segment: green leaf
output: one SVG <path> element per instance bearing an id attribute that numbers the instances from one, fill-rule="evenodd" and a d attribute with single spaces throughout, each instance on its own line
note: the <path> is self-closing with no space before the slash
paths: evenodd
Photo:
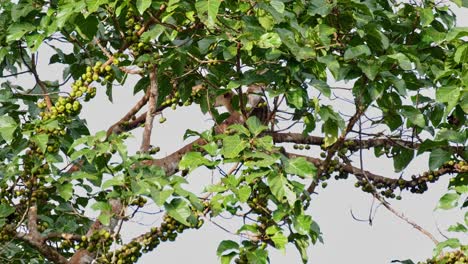
<path id="1" fill-rule="evenodd" d="M 327 16 L 331 11 L 334 6 L 334 4 L 329 4 L 331 3 L 327 0 L 314 0 L 312 1 L 311 1 L 310 5 L 307 11 L 309 15 L 313 16 L 317 14 L 323 17 Z"/>
<path id="2" fill-rule="evenodd" d="M 71 183 L 63 183 L 57 185 L 57 191 L 60 197 L 61 197 L 66 201 L 70 200 L 70 199 L 73 195 L 73 184 Z"/>
<path id="3" fill-rule="evenodd" d="M 6 35 L 6 40 L 7 42 L 11 42 L 16 41 L 20 39 L 26 34 L 36 29 L 37 28 L 33 25 L 29 23 L 25 22 L 20 22 L 22 23 L 14 23 L 8 28 L 8 32 Z"/>
<path id="4" fill-rule="evenodd" d="M 47 145 L 49 137 L 49 135 L 47 134 L 37 134 L 31 137 L 31 141 L 35 143 L 43 152 L 46 152 Z"/>
<path id="5" fill-rule="evenodd" d="M 221 0 L 207 0 L 208 6 L 208 20 L 210 24 L 214 25 L 217 20 L 216 15 L 217 17 L 218 12 L 221 2 Z"/>
<path id="6" fill-rule="evenodd" d="M 468 44 L 463 44 L 458 47 L 454 55 L 454 61 L 458 63 L 464 63 L 468 62 Z"/>
<path id="7" fill-rule="evenodd" d="M 397 54 L 388 55 L 388 57 L 397 61 L 401 69 L 406 70 L 412 70 L 411 60 L 404 54 L 402 53 L 395 53 Z"/>
<path id="8" fill-rule="evenodd" d="M 398 149 L 398 150 L 394 155 L 393 161 L 394 163 L 394 167 L 396 172 L 399 172 L 406 168 L 412 160 L 414 156 L 414 150 L 410 149 L 402 148 L 398 147 L 394 147 L 394 149 Z"/>
<path id="9" fill-rule="evenodd" d="M 458 204 L 458 200 L 460 196 L 459 194 L 455 193 L 447 193 L 441 197 L 439 201 L 438 208 L 445 210 L 451 209 L 457 206 Z"/>
<path id="10" fill-rule="evenodd" d="M 294 244 L 300 253 L 301 257 L 302 260 L 304 264 L 308 263 L 308 259 L 307 250 L 309 246 L 309 241 L 306 236 L 302 236 L 300 237 L 295 237 L 293 241 L 294 241 Z"/>
<path id="11" fill-rule="evenodd" d="M 155 188 L 153 188 L 151 192 L 151 196 L 154 202 L 159 206 L 163 206 L 167 199 L 172 195 L 174 191 L 173 189 L 159 190 Z"/>
<path id="12" fill-rule="evenodd" d="M 283 2 L 276 0 L 272 0 L 270 3 L 270 4 L 277 12 L 283 14 L 285 10 L 285 6 Z"/>
<path id="13" fill-rule="evenodd" d="M 183 224 L 188 226 L 191 225 L 187 222 L 187 218 L 191 215 L 191 210 L 187 201 L 184 200 L 179 198 L 175 198 L 169 203 L 166 202 L 164 206 L 168 214 L 179 222 Z"/>
<path id="14" fill-rule="evenodd" d="M 359 57 L 363 55 L 371 55 L 371 52 L 368 46 L 363 44 L 364 45 L 360 45 L 353 47 L 348 48 L 345 52 L 344 56 L 344 60 L 350 60 Z"/>
<path id="15" fill-rule="evenodd" d="M 263 125 L 262 124 L 260 120 L 255 116 L 250 116 L 246 122 L 247 126 L 249 130 L 253 135 L 255 137 L 259 135 L 262 132 L 268 129 L 268 127 Z"/>
<path id="16" fill-rule="evenodd" d="M 237 190 L 237 195 L 240 202 L 245 203 L 248 199 L 250 197 L 251 191 L 252 191 L 250 186 L 246 185 L 245 185 L 241 187 Z"/>
<path id="17" fill-rule="evenodd" d="M 293 224 L 294 228 L 297 232 L 298 233 L 302 235 L 306 235 L 309 233 L 312 223 L 312 217 L 307 215 L 303 215 L 301 214 L 293 219 Z"/>
<path id="18" fill-rule="evenodd" d="M 460 88 L 457 86 L 443 86 L 441 87 L 436 89 L 436 100 L 439 102 L 444 103 L 448 103 L 448 105 L 445 111 L 446 114 L 450 113 L 451 111 L 456 105 L 457 104 L 461 94 Z"/>
<path id="19" fill-rule="evenodd" d="M 15 120 L 11 117 L 6 115 L 0 117 L 0 134 L 1 136 L 8 144 L 11 143 L 12 139 L 13 139 L 13 135 L 18 125 Z"/>
<path id="20" fill-rule="evenodd" d="M 233 251 L 238 251 L 239 249 L 239 245 L 237 242 L 230 240 L 223 240 L 219 245 L 216 252 L 217 252 L 217 256 L 227 255 Z"/>
<path id="21" fill-rule="evenodd" d="M 442 251 L 445 248 L 449 247 L 453 249 L 456 249 L 460 247 L 461 245 L 459 239 L 455 238 L 451 238 L 439 243 L 434 250 L 433 254 L 434 256 L 438 256 Z"/>
<path id="22" fill-rule="evenodd" d="M 308 161 L 303 157 L 298 157 L 300 158 L 295 158 L 287 160 L 285 166 L 285 172 L 289 174 L 292 174 L 297 175 L 302 178 L 310 178 L 314 177 L 316 173 L 316 169 L 315 165 Z"/>
<path id="23" fill-rule="evenodd" d="M 82 15 L 78 15 L 76 19 L 77 30 L 80 35 L 84 38 L 89 40 L 93 40 L 93 39 L 96 34 L 98 30 L 98 26 L 99 22 L 96 16 L 89 16 L 85 19 Z"/>
<path id="24" fill-rule="evenodd" d="M 280 37 L 277 33 L 273 32 L 269 32 L 267 33 L 266 33 L 261 36 L 260 37 L 257 43 L 257 45 L 261 48 L 267 49 L 270 48 L 279 48 L 282 44 L 281 38 Z"/>
<path id="25" fill-rule="evenodd" d="M 99 221 L 101 221 L 102 224 L 106 226 L 109 225 L 111 217 L 112 217 L 112 208 L 110 204 L 105 202 L 98 202 L 94 204 L 90 207 L 94 210 L 101 211 L 101 212 L 98 217 Z"/>
<path id="26" fill-rule="evenodd" d="M 304 103 L 303 97 L 303 93 L 301 89 L 289 89 L 286 94 L 287 103 L 292 105 L 297 109 L 301 109 Z"/>
<path id="27" fill-rule="evenodd" d="M 309 85 L 310 85 L 322 93 L 327 97 L 330 98 L 331 94 L 331 89 L 329 85 L 324 81 L 320 80 L 312 79 L 311 80 L 309 83 Z"/>
<path id="28" fill-rule="evenodd" d="M 358 66 L 366 76 L 369 79 L 373 81 L 379 72 L 380 68 L 380 66 L 377 62 L 370 60 L 366 61 L 360 61 L 358 62 Z"/>
<path id="29" fill-rule="evenodd" d="M 203 0 L 201 1 L 196 1 L 195 6 L 198 14 L 200 18 L 207 26 L 211 28 L 214 27 L 217 20 L 217 16 L 218 12 L 221 2 L 221 0 Z"/>
<path id="30" fill-rule="evenodd" d="M 431 8 L 425 8 L 420 10 L 421 25 L 424 27 L 429 26 L 434 19 L 433 9 Z"/>
<path id="31" fill-rule="evenodd" d="M 281 250 L 285 250 L 285 247 L 288 242 L 288 240 L 286 236 L 281 232 L 277 232 L 272 236 L 270 238 L 274 243 L 275 247 Z"/>
<path id="32" fill-rule="evenodd" d="M 458 224 L 451 225 L 448 229 L 449 232 L 457 232 L 468 233 L 468 228 L 464 225 L 460 223 L 456 223 Z"/>
<path id="33" fill-rule="evenodd" d="M 187 169 L 191 171 L 203 165 L 207 166 L 211 166 L 215 164 L 215 163 L 202 156 L 203 155 L 199 152 L 187 152 L 182 158 L 179 164 L 179 168 L 182 170 L 186 170 Z"/>
<path id="34" fill-rule="evenodd" d="M 136 4 L 137 10 L 138 10 L 140 14 L 142 14 L 151 6 L 152 0 L 136 0 Z"/>
<path id="35" fill-rule="evenodd" d="M 239 155 L 247 146 L 247 142 L 241 139 L 239 135 L 231 135 L 233 136 L 228 136 L 224 138 L 223 139 L 223 146 L 221 152 L 222 156 L 223 154 L 225 158 L 235 158 L 239 157 Z"/>
<path id="36" fill-rule="evenodd" d="M 415 264 L 412 260 L 408 259 L 406 260 L 401 260 L 403 261 L 397 260 L 392 260 L 391 263 L 395 263 L 410 264 Z"/>
<path id="37" fill-rule="evenodd" d="M 445 150 L 438 148 L 432 151 L 431 151 L 429 159 L 429 166 L 430 170 L 436 170 L 442 166 L 445 162 L 449 161 L 451 157 L 451 153 Z"/>
<path id="38" fill-rule="evenodd" d="M 217 155 L 218 149 L 218 145 L 214 142 L 213 141 L 209 143 L 202 146 L 203 149 L 212 157 Z"/>
<path id="39" fill-rule="evenodd" d="M 10 206 L 11 205 L 4 204 L 0 204 L 0 218 L 5 218 L 14 213 L 15 212 L 15 208 Z"/>
<path id="40" fill-rule="evenodd" d="M 247 259 L 249 264 L 267 264 L 268 256 L 268 254 L 266 250 L 261 249 L 257 249 L 254 251 L 253 252 L 249 251 L 246 253 Z"/>
<path id="41" fill-rule="evenodd" d="M 268 183 L 270 187 L 272 193 L 278 200 L 282 202 L 285 197 L 291 207 L 294 203 L 296 199 L 296 194 L 291 190 L 290 185 L 286 177 L 285 177 L 281 174 L 274 173 L 270 173 L 268 177 Z"/>
<path id="42" fill-rule="evenodd" d="M 146 31 L 142 34 L 140 38 L 143 43 L 148 42 L 152 40 L 157 40 L 160 36 L 161 34 L 165 32 L 165 27 L 159 24 L 157 24 L 150 28 L 150 30 Z"/>
<path id="43" fill-rule="evenodd" d="M 125 184 L 125 179 L 124 175 L 117 175 L 119 176 L 112 177 L 112 178 L 108 180 L 103 183 L 101 188 L 104 189 L 106 189 L 110 187 L 117 186 L 124 186 Z"/>
<path id="44" fill-rule="evenodd" d="M 108 3 L 110 1 L 108 0 L 86 0 L 87 9 L 89 13 L 93 13 L 97 11 L 100 6 Z"/>
<path id="45" fill-rule="evenodd" d="M 423 128 L 426 126 L 426 122 L 423 114 L 417 109 L 413 107 L 409 106 L 402 106 L 401 113 L 402 115 L 408 119 L 408 121 L 422 128 Z"/>

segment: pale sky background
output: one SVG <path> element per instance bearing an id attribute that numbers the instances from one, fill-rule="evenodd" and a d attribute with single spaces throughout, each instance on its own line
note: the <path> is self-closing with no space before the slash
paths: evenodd
<path id="1" fill-rule="evenodd" d="M 314 195 L 309 212 L 320 227 L 323 234 L 324 244 L 319 243 L 309 248 L 309 263 L 329 264 L 344 263 L 374 264 L 389 263 L 394 259 L 404 260 L 410 258 L 417 262 L 432 256 L 433 243 L 429 239 L 382 207 L 378 209 L 371 227 L 367 222 L 358 222 L 351 217 L 351 208 L 356 217 L 367 220 L 373 197 L 354 187 L 355 179 L 350 175 L 349 179 L 337 181 L 330 178 L 327 189 L 318 188 L 319 195 Z M 222 230 L 207 221 L 201 230 L 189 230 L 178 236 L 177 241 L 163 243 L 152 252 L 145 255 L 139 260 L 139 264 L 164 263 L 168 264 L 197 263 L 212 264 L 219 263 L 216 253 L 217 246 L 222 240 L 230 239 L 240 243 L 241 239 Z M 443 233 L 449 224 L 463 220 L 460 210 L 450 211 L 434 211 L 437 201 L 445 192 L 449 177 L 444 176 L 437 183 L 428 185 L 430 190 L 422 195 L 414 195 L 409 192 L 403 192 L 401 201 L 390 200 L 392 206 L 429 231 L 441 241 L 444 240 L 437 230 L 437 225 Z M 163 112 L 168 121 L 161 125 L 156 116 L 152 144 L 161 147 L 161 152 L 156 157 L 171 153 L 192 140 L 181 141 L 186 128 L 201 131 L 209 128 L 211 124 L 209 116 L 203 116 L 199 110 L 198 106 L 180 107 L 175 112 L 169 109 Z M 133 83 L 130 79 L 123 87 L 116 86 L 113 91 L 114 95 L 113 105 L 107 100 L 104 89 L 98 90 L 96 98 L 84 105 L 81 117 L 87 119 L 91 133 L 106 129 L 118 120 L 140 99 L 141 95 L 133 96 Z M 139 214 L 135 220 L 143 224 L 134 223 L 124 224 L 123 237 L 128 239 L 148 230 L 150 225 L 160 220 L 163 214 L 153 215 Z M 45 47 L 40 50 L 39 73 L 43 80 L 52 80 L 61 79 L 62 69 L 59 65 L 47 65 L 50 48 Z M 366 155 L 364 166 L 369 170 L 382 175 L 394 175 L 392 160 L 374 159 L 372 155 Z M 269 249 L 271 264 L 287 263 L 301 263 L 300 256 L 294 246 L 288 246 L 285 254 L 273 249 Z M 211 182 L 211 172 L 204 170 L 198 170 L 187 179 L 193 184 L 189 190 L 202 190 L 203 186 Z M 404 175 L 408 178 L 411 174 L 421 172 L 421 168 L 427 168 L 427 160 L 422 157 L 411 163 Z M 132 154 L 140 147 L 142 128 L 133 131 L 135 138 L 129 140 L 129 150 Z M 459 26 L 468 26 L 468 10 L 455 8 Z M 240 221 L 231 219 L 222 221 L 217 218 L 216 222 L 221 224 L 233 232 L 241 225 Z M 297 152 L 317 157 L 319 153 L 313 150 Z M 33 80 L 21 78 L 15 82 L 31 84 Z M 144 209 L 155 213 L 157 208 Z"/>

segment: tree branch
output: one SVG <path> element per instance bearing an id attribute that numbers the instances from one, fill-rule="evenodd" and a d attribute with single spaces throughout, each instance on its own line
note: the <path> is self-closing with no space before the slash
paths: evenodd
<path id="1" fill-rule="evenodd" d="M 144 129 L 142 143 L 140 150 L 143 153 L 148 151 L 150 147 L 151 134 L 152 130 L 154 117 L 156 113 L 156 105 L 158 94 L 157 73 L 157 69 L 155 65 L 150 73 L 150 91 L 148 105 L 148 110 L 146 114 L 145 126 Z"/>

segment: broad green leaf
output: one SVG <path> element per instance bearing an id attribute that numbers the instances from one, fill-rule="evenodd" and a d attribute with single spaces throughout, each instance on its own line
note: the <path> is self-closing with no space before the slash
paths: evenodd
<path id="1" fill-rule="evenodd" d="M 237 192 L 237 196 L 238 196 L 240 202 L 245 203 L 248 199 L 250 197 L 251 191 L 252 191 L 250 186 L 246 185 L 245 185 L 241 187 L 240 187 Z"/>
<path id="2" fill-rule="evenodd" d="M 298 237 L 294 238 L 294 244 L 300 253 L 301 257 L 302 260 L 304 264 L 308 263 L 308 259 L 307 250 L 309 246 L 309 241 L 306 236 L 300 236 L 302 237 Z"/>
<path id="3" fill-rule="evenodd" d="M 444 103 L 448 103 L 447 109 L 446 109 L 445 113 L 448 114 L 456 105 L 460 97 L 461 93 L 460 88 L 456 86 L 443 86 L 441 87 L 436 89 L 436 100 L 439 102 Z"/>
<path id="4" fill-rule="evenodd" d="M 31 141 L 32 141 L 44 152 L 46 152 L 47 144 L 49 139 L 49 135 L 47 134 L 38 134 L 31 137 Z"/>
<path id="5" fill-rule="evenodd" d="M 71 183 L 65 183 L 61 184 L 58 184 L 57 187 L 57 191 L 60 196 L 61 197 L 66 201 L 70 200 L 70 199 L 73 195 L 73 184 Z"/>
<path id="6" fill-rule="evenodd" d="M 451 209 L 457 206 L 458 204 L 458 200 L 460 196 L 459 194 L 455 193 L 447 193 L 441 197 L 439 201 L 438 208 L 445 210 Z"/>
<path id="7" fill-rule="evenodd" d="M 396 147 L 398 150 L 395 154 L 393 159 L 395 171 L 400 172 L 407 167 L 412 160 L 414 156 L 414 150 L 410 149 Z"/>
<path id="8" fill-rule="evenodd" d="M 188 224 L 187 219 L 191 214 L 191 210 L 187 201 L 184 200 L 179 198 L 175 198 L 169 203 L 165 202 L 164 206 L 168 214 L 179 222 L 185 225 L 189 226 L 189 222 Z"/>
<path id="9" fill-rule="evenodd" d="M 366 77 L 372 81 L 373 81 L 379 72 L 380 68 L 380 66 L 376 61 L 370 60 L 366 60 L 368 61 L 360 61 L 358 62 L 358 66 L 366 76 Z"/>
<path id="10" fill-rule="evenodd" d="M 80 15 L 81 16 L 77 16 L 76 20 L 77 28 L 78 33 L 84 38 L 90 40 L 92 40 L 96 34 L 98 30 L 98 26 L 99 22 L 97 18 L 94 16 L 89 16 L 86 18 Z"/>
<path id="11" fill-rule="evenodd" d="M 230 240 L 223 240 L 219 245 L 216 252 L 217 252 L 217 256 L 227 255 L 233 251 L 238 251 L 239 249 L 239 245 L 237 242 Z"/>
<path id="12" fill-rule="evenodd" d="M 273 32 L 268 32 L 270 33 L 266 33 L 261 36 L 258 41 L 257 44 L 260 48 L 268 49 L 269 48 L 279 48 L 281 45 L 282 44 L 280 36 L 277 33 Z"/>
<path id="13" fill-rule="evenodd" d="M 262 125 L 262 124 L 260 120 L 255 116 L 251 116 L 253 117 L 249 117 L 246 123 L 249 130 L 253 135 L 254 137 L 258 136 L 261 132 L 266 130 L 269 127 Z"/>
<path id="14" fill-rule="evenodd" d="M 283 2 L 276 0 L 272 0 L 270 3 L 271 6 L 279 13 L 284 13 L 285 9 L 285 6 Z"/>
<path id="15" fill-rule="evenodd" d="M 119 176 L 112 177 L 112 178 L 108 180 L 103 183 L 101 188 L 104 189 L 106 189 L 110 187 L 117 186 L 123 186 L 125 183 L 125 179 L 124 175 L 117 175 Z"/>
<path id="16" fill-rule="evenodd" d="M 425 128 L 426 122 L 424 116 L 420 111 L 413 107 L 409 106 L 403 106 L 401 110 L 401 114 L 408 119 L 409 122 L 423 128 L 424 126 Z"/>
<path id="17" fill-rule="evenodd" d="M 458 47 L 454 55 L 454 58 L 455 62 L 460 63 L 464 63 L 468 62 L 468 44 L 463 44 Z"/>
<path id="18" fill-rule="evenodd" d="M 161 34 L 165 32 L 165 29 L 163 25 L 157 24 L 152 27 L 147 31 L 146 31 L 142 34 L 140 38 L 142 42 L 148 42 L 152 40 L 157 40 L 161 35 Z"/>
<path id="19" fill-rule="evenodd" d="M 393 59 L 397 61 L 401 69 L 406 70 L 412 70 L 413 68 L 411 61 L 405 54 L 401 53 L 395 53 L 397 54 L 388 55 L 388 57 Z"/>
<path id="20" fill-rule="evenodd" d="M 136 4 L 137 10 L 138 10 L 140 14 L 142 14 L 151 6 L 152 0 L 136 0 Z"/>
<path id="21" fill-rule="evenodd" d="M 221 0 L 207 0 L 208 10 L 208 20 L 210 23 L 210 24 L 214 25 L 217 20 L 217 16 L 219 8 L 221 4 Z"/>
<path id="22" fill-rule="evenodd" d="M 286 94 L 286 98 L 288 103 L 292 105 L 296 108 L 299 109 L 303 106 L 304 102 L 303 98 L 303 94 L 301 89 L 290 89 Z"/>
<path id="23" fill-rule="evenodd" d="M 451 153 L 445 150 L 438 148 L 436 149 L 431 151 L 429 159 L 429 166 L 430 170 L 436 170 L 440 168 L 445 162 L 449 161 L 451 157 Z"/>
<path id="24" fill-rule="evenodd" d="M 153 188 L 153 189 L 151 192 L 151 196 L 154 202 L 159 206 L 163 206 L 164 204 L 167 200 L 173 193 L 174 192 L 173 189 L 159 190 L 155 188 Z"/>
<path id="25" fill-rule="evenodd" d="M 9 216 L 10 215 L 15 212 L 15 208 L 10 206 L 11 205 L 3 204 L 4 203 L 0 204 L 0 218 L 5 218 Z"/>
<path id="26" fill-rule="evenodd" d="M 302 215 L 296 216 L 298 217 L 293 218 L 293 224 L 294 228 L 297 232 L 298 233 L 302 235 L 306 235 L 309 233 L 311 226 L 312 222 L 312 218 L 311 216 L 300 214 Z"/>
<path id="27" fill-rule="evenodd" d="M 197 168 L 203 165 L 207 166 L 211 166 L 215 163 L 211 161 L 204 157 L 203 156 L 200 152 L 187 152 L 182 158 L 179 164 L 179 168 L 182 170 L 187 170 L 192 171 Z"/>
<path id="28" fill-rule="evenodd" d="M 18 125 L 15 120 L 11 117 L 6 115 L 0 117 L 0 134 L 3 139 L 8 143 L 10 143 L 12 141 L 14 132 L 18 126 Z"/>
<path id="29" fill-rule="evenodd" d="M 368 46 L 363 44 L 364 45 L 360 45 L 353 47 L 348 48 L 345 52 L 344 57 L 345 60 L 349 60 L 354 59 L 363 55 L 367 55 L 365 56 L 371 55 L 371 52 Z"/>
<path id="30" fill-rule="evenodd" d="M 33 25 L 29 23 L 25 22 L 20 22 L 22 23 L 14 23 L 8 28 L 8 32 L 6 35 L 6 40 L 7 42 L 11 42 L 16 41 L 20 39 L 26 34 L 36 29 L 37 28 Z"/>
<path id="31" fill-rule="evenodd" d="M 307 11 L 309 15 L 311 15 L 312 16 L 317 14 L 323 17 L 327 16 L 331 11 L 334 6 L 334 4 L 331 4 L 330 1 L 324 0 L 312 0 L 309 7 Z"/>
<path id="32" fill-rule="evenodd" d="M 248 262 L 250 264 L 267 264 L 268 262 L 268 254 L 266 250 L 262 249 L 257 249 L 253 252 L 249 251 L 246 253 Z"/>
<path id="33" fill-rule="evenodd" d="M 288 242 L 288 240 L 286 236 L 281 232 L 277 232 L 272 236 L 270 237 L 273 242 L 274 242 L 275 248 L 285 251 L 285 247 Z"/>
<path id="34" fill-rule="evenodd" d="M 457 232 L 468 233 L 468 228 L 464 225 L 460 223 L 456 223 L 456 224 L 450 226 L 447 231 L 452 232 Z"/>
<path id="35" fill-rule="evenodd" d="M 434 16 L 432 8 L 425 8 L 420 10 L 421 25 L 424 27 L 429 26 L 434 19 Z"/>
<path id="36" fill-rule="evenodd" d="M 231 135 L 233 136 L 228 136 L 224 138 L 223 139 L 223 146 L 221 152 L 222 156 L 223 154 L 225 158 L 235 158 L 239 157 L 239 155 L 247 146 L 247 142 L 241 139 L 239 135 Z"/>
<path id="37" fill-rule="evenodd" d="M 271 173 L 268 177 L 268 183 L 270 187 L 272 193 L 279 201 L 283 201 L 284 197 L 287 201 L 290 205 L 293 205 L 296 199 L 296 195 L 292 190 L 288 181 L 286 177 L 281 174 Z"/>
<path id="38" fill-rule="evenodd" d="M 316 169 L 315 165 L 308 161 L 303 157 L 298 157 L 300 158 L 295 158 L 287 160 L 285 164 L 285 172 L 291 174 L 298 175 L 299 177 L 306 178 L 310 178 L 314 177 L 316 173 Z"/>

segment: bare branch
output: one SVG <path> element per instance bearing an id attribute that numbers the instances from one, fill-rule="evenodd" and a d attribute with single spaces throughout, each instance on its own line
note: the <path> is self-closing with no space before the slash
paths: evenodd
<path id="1" fill-rule="evenodd" d="M 153 124 L 154 117 L 156 113 L 156 104 L 158 96 L 157 72 L 156 66 L 155 65 L 150 73 L 150 91 L 148 105 L 148 110 L 146 114 L 145 126 L 144 128 L 142 144 L 140 150 L 143 153 L 148 151 L 150 147 L 150 143 L 151 135 Z"/>

